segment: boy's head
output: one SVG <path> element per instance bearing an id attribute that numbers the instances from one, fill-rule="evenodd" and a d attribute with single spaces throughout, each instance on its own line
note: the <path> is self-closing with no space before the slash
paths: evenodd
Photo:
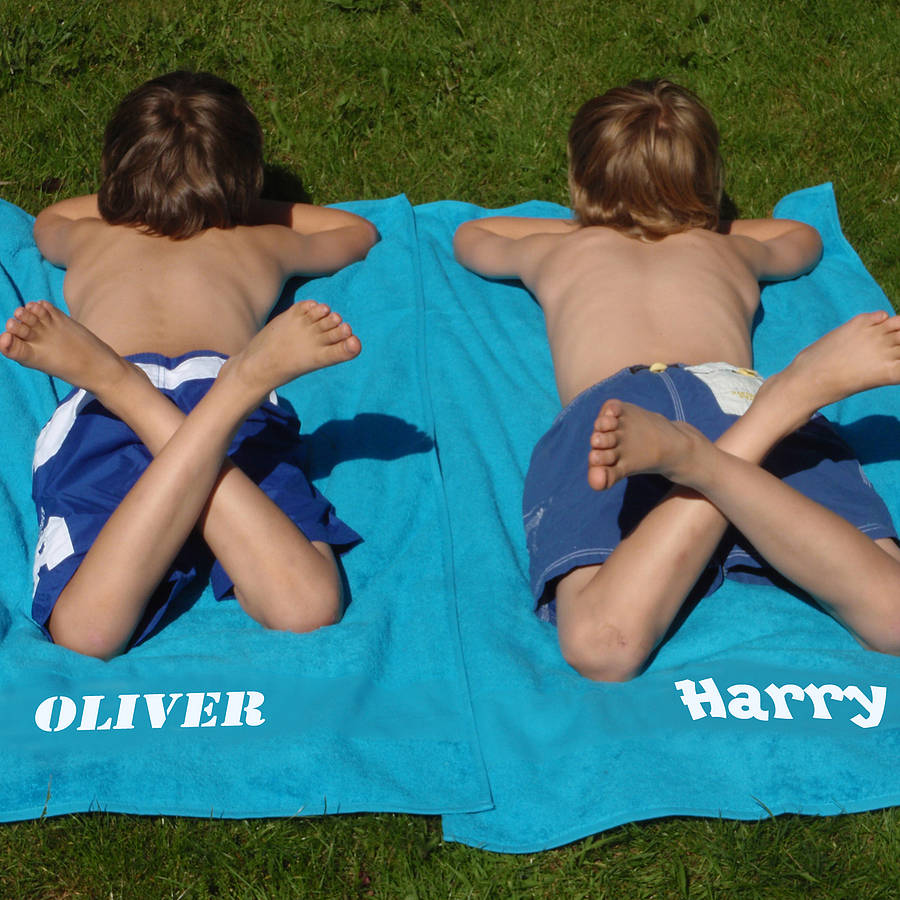
<path id="1" fill-rule="evenodd" d="M 179 71 L 156 78 L 138 87 L 124 98 L 106 127 L 102 160 L 103 181 L 98 196 L 99 212 L 108 223 L 141 226 L 153 234 L 185 239 L 208 227 L 229 228 L 247 221 L 251 203 L 259 196 L 262 184 L 262 134 L 258 121 L 238 88 L 212 74 Z"/>
<path id="2" fill-rule="evenodd" d="M 723 169 L 718 150 L 719 134 L 710 114 L 693 93 L 664 79 L 650 82 L 635 81 L 587 101 L 577 113 L 570 128 L 568 144 L 570 188 L 575 215 L 582 225 L 607 225 L 650 241 L 693 227 L 717 229 L 723 182 Z"/>

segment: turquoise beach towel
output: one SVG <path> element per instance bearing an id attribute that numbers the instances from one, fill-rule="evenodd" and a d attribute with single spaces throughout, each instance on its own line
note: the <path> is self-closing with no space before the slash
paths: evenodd
<path id="1" fill-rule="evenodd" d="M 807 602 L 773 587 L 729 583 L 695 607 L 642 675 L 629 684 L 593 684 L 579 677 L 561 658 L 553 627 L 536 621 L 532 613 L 520 510 L 522 482 L 533 445 L 559 412 L 540 309 L 521 285 L 489 282 L 459 268 L 446 248 L 459 222 L 487 212 L 465 205 L 438 204 L 416 209 L 425 282 L 444 286 L 426 305 L 432 385 L 455 378 L 456 392 L 435 401 L 436 432 L 451 524 L 460 624 L 473 706 L 495 806 L 490 811 L 444 816 L 444 837 L 497 851 L 529 852 L 555 846 L 628 821 L 678 814 L 752 819 L 786 811 L 826 814 L 880 807 L 900 800 L 896 761 L 900 742 L 900 660 L 862 650 L 842 627 Z M 841 233 L 831 186 L 825 185 L 788 196 L 775 209 L 778 216 L 806 220 L 821 230 L 826 256 L 810 276 L 764 289 L 764 313 L 755 334 L 756 366 L 764 375 L 779 370 L 802 348 L 855 313 L 890 306 Z M 875 390 L 828 409 L 863 459 L 868 474 L 897 516 L 900 445 L 900 388 Z M 532 216 L 569 214 L 561 208 L 532 202 L 504 212 Z M 771 684 L 782 705 L 765 692 Z"/>
<path id="2" fill-rule="evenodd" d="M 234 601 L 215 602 L 207 590 L 149 641 L 109 664 L 85 659 L 46 642 L 28 618 L 36 521 L 29 494 L 32 441 L 64 387 L 0 359 L 0 410 L 7 425 L 0 447 L 0 533 L 4 576 L 0 589 L 0 820 L 92 809 L 205 816 L 276 816 L 378 809 L 443 814 L 445 838 L 495 850 L 531 853 L 625 822 L 674 813 L 755 819 L 783 811 L 828 814 L 900 803 L 895 763 L 900 735 L 900 661 L 861 650 L 841 626 L 798 597 L 778 588 L 728 584 L 692 610 L 643 675 L 627 685 L 597 685 L 578 677 L 560 657 L 554 629 L 533 617 L 520 511 L 522 483 L 532 447 L 558 411 L 541 311 L 521 285 L 483 280 L 454 263 L 450 239 L 459 222 L 489 211 L 450 201 L 414 207 L 399 198 L 346 205 L 377 223 L 383 238 L 364 262 L 286 293 L 327 301 L 353 324 L 365 347 L 357 361 L 302 378 L 282 391 L 304 422 L 313 479 L 366 541 L 343 558 L 352 599 L 342 623 L 307 636 L 266 632 L 247 619 Z M 757 369 L 771 374 L 820 334 L 857 312 L 888 304 L 841 233 L 831 187 L 825 184 L 784 198 L 777 214 L 811 221 L 824 234 L 825 259 L 809 277 L 764 289 L 764 313 L 756 331 Z M 830 409 L 896 516 L 900 497 L 898 388 L 870 392 Z M 30 237 L 31 218 L 8 204 L 0 204 L 0 304 L 6 317 L 17 303 L 44 297 L 61 301 L 61 273 L 42 262 Z M 534 202 L 510 210 L 521 215 L 567 215 L 560 206 Z"/>
<path id="3" fill-rule="evenodd" d="M 216 603 L 208 590 L 149 641 L 106 664 L 47 643 L 30 620 L 32 554 L 37 522 L 30 498 L 30 462 L 34 437 L 66 387 L 0 359 L 0 414 L 7 427 L 0 448 L 0 538 L 5 572 L 0 588 L 0 819 L 17 819 L 91 809 L 204 816 L 284 816 L 360 810 L 394 810 L 424 813 L 484 809 L 491 799 L 475 736 L 460 651 L 452 586 L 443 552 L 449 538 L 430 410 L 423 387 L 422 312 L 413 286 L 418 281 L 413 214 L 407 201 L 401 197 L 352 207 L 375 222 L 383 238 L 365 261 L 328 280 L 307 283 L 299 293 L 331 303 L 364 338 L 364 352 L 352 363 L 298 380 L 281 391 L 302 419 L 315 482 L 366 541 L 343 557 L 351 601 L 341 624 L 307 635 L 267 632 L 247 618 L 234 600 Z M 48 297 L 61 304 L 61 273 L 42 262 L 31 238 L 31 218 L 7 203 L 0 206 L 0 301 L 4 320 L 19 302 Z"/>

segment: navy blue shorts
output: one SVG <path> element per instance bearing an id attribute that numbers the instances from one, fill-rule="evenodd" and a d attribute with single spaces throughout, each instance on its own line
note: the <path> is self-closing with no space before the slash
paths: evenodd
<path id="1" fill-rule="evenodd" d="M 35 556 L 32 616 L 49 637 L 46 625 L 58 597 L 86 555 L 106 521 L 153 459 L 134 432 L 110 413 L 89 393 L 78 388 L 63 399 L 37 439 L 33 467 L 33 496 L 38 514 L 40 533 Z M 308 480 L 302 468 L 303 454 L 297 417 L 273 394 L 242 425 L 229 450 L 229 456 L 279 507 L 310 541 L 322 541 L 345 550 L 362 539 L 337 517 L 331 504 Z M 146 372 L 155 386 L 188 414 L 209 389 L 226 357 L 202 350 L 172 359 L 148 353 L 128 357 Z M 132 643 L 143 641 L 159 623 L 172 601 L 191 581 L 208 570 L 217 600 L 232 591 L 233 582 L 199 537 L 192 535 L 180 552 L 135 633 Z"/>
<path id="2" fill-rule="evenodd" d="M 523 514 L 530 565 L 530 580 L 539 618 L 555 623 L 554 580 L 578 567 L 603 563 L 619 543 L 667 493 L 672 484 L 658 475 L 634 475 L 601 492 L 590 488 L 587 477 L 590 437 L 597 414 L 607 398 L 619 398 L 677 421 L 688 422 L 714 441 L 747 409 L 762 381 L 756 373 L 719 362 L 702 366 L 660 365 L 628 368 L 582 392 L 561 413 L 535 447 L 524 487 Z M 779 444 L 765 461 L 765 468 L 811 499 L 837 513 L 873 539 L 897 537 L 890 515 L 851 451 L 823 416 L 816 415 L 804 426 Z M 771 582 L 776 574 L 737 530 L 730 528 L 701 579 L 705 595 L 717 589 L 725 575 L 742 581 Z"/>

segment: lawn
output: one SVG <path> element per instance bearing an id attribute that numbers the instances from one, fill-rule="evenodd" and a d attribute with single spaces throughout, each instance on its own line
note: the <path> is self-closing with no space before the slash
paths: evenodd
<path id="1" fill-rule="evenodd" d="M 900 65 L 900 18 L 895 0 L 851 4 L 843 0 L 746 0 L 741 5 L 712 0 L 581 0 L 293 0 L 208 0 L 202 7 L 168 0 L 0 0 L 0 196 L 34 213 L 54 199 L 95 190 L 103 125 L 119 96 L 151 75 L 181 67 L 211 70 L 241 86 L 264 125 L 271 194 L 323 203 L 406 194 L 414 204 L 451 198 L 496 207 L 534 198 L 566 203 L 564 138 L 569 119 L 582 100 L 622 80 L 664 74 L 695 89 L 706 101 L 721 126 L 729 196 L 743 216 L 765 216 L 783 193 L 825 181 L 834 181 L 844 231 L 890 299 L 900 300 Z M 888 810 L 829 818 L 782 817 L 755 823 L 679 818 L 629 825 L 535 856 L 505 856 L 442 842 L 439 820 L 405 815 L 372 814 L 296 820 L 204 821 L 95 813 L 0 826 L 0 897 L 410 897 L 894 897 L 900 895 L 898 812 Z"/>

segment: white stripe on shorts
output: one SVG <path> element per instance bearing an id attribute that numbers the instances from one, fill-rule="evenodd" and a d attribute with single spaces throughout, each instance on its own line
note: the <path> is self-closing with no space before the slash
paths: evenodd
<path id="1" fill-rule="evenodd" d="M 33 462 L 33 472 L 52 458 L 59 451 L 81 410 L 96 397 L 91 393 L 80 389 L 58 407 L 37 438 Z M 215 379 L 225 360 L 219 356 L 198 356 L 186 359 L 171 370 L 157 363 L 136 363 L 147 375 L 152 384 L 159 389 L 173 390 L 185 382 L 201 379 Z"/>

